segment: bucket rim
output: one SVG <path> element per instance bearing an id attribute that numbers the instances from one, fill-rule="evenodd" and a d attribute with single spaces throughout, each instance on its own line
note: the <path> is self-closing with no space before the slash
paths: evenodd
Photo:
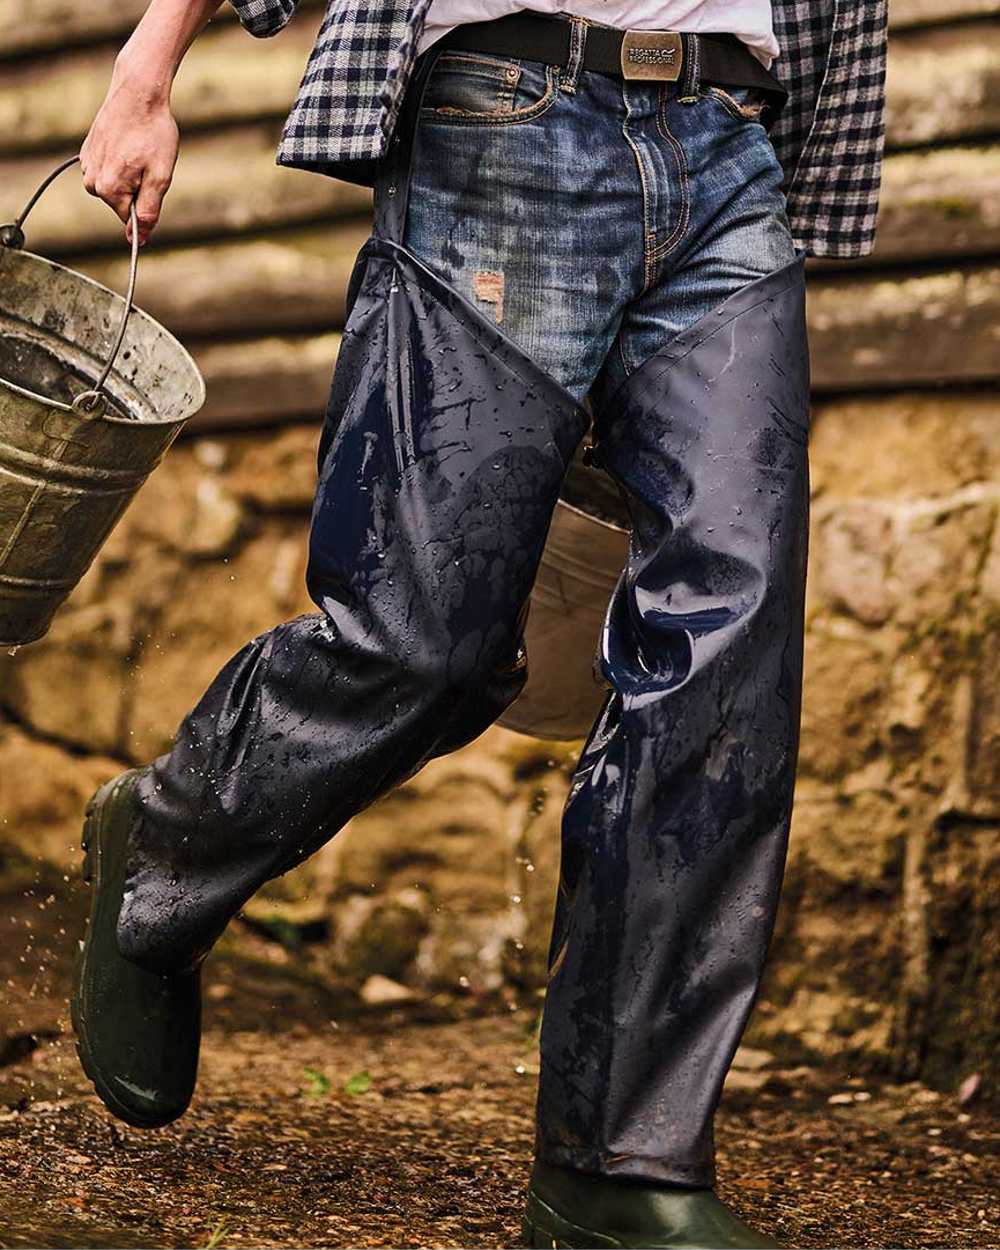
<path id="1" fill-rule="evenodd" d="M 133 305 L 131 315 L 137 317 L 163 334 L 175 348 L 183 363 L 188 366 L 194 384 L 190 411 L 182 417 L 146 419 L 117 415 L 109 411 L 94 417 L 83 416 L 69 404 L 40 394 L 17 384 L 0 375 L 0 386 L 52 409 L 78 416 L 84 422 L 106 421 L 112 424 L 133 427 L 168 427 L 185 423 L 197 414 L 204 405 L 207 395 L 205 380 L 192 354 L 170 330 L 139 305 Z M 6 253 L 43 265 L 50 270 L 57 270 L 113 298 L 118 304 L 125 305 L 125 299 L 121 294 L 90 276 L 52 259 L 26 249 L 19 248 Z"/>
<path id="2" fill-rule="evenodd" d="M 155 428 L 166 427 L 185 423 L 195 415 L 204 402 L 204 397 L 200 405 L 188 415 L 170 418 L 143 419 L 118 415 L 111 410 L 92 416 L 82 414 L 70 405 L 58 400 L 52 399 L 11 382 L 0 375 L 0 387 L 20 395 L 44 406 L 80 418 L 81 424 L 88 425 L 101 421 L 129 427 Z"/>
<path id="3" fill-rule="evenodd" d="M 0 638 L 0 651 L 6 651 L 9 653 L 19 651 L 22 647 L 26 647 L 44 638 L 50 627 L 50 623 L 46 623 L 38 632 L 33 632 L 29 637 L 23 637 L 16 641 L 6 641 Z"/>
<path id="4" fill-rule="evenodd" d="M 571 503 L 560 497 L 557 502 L 557 506 L 564 508 L 610 531 L 626 535 L 630 532 L 628 528 L 595 515 L 576 505 Z"/>

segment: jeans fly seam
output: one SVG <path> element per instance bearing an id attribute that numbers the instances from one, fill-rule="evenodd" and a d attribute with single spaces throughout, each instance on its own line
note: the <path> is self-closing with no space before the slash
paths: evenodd
<path id="1" fill-rule="evenodd" d="M 666 119 L 667 91 L 661 90 L 657 114 L 657 128 L 670 147 L 676 163 L 680 188 L 681 203 L 677 224 L 666 240 L 652 248 L 650 255 L 651 262 L 662 261 L 678 244 L 686 232 L 690 221 L 691 208 L 690 195 L 690 180 L 683 146 L 671 132 Z"/>
<path id="2" fill-rule="evenodd" d="M 646 171 L 640 147 L 628 132 L 628 111 L 627 86 L 623 80 L 622 89 L 623 102 L 626 110 L 626 116 L 622 126 L 622 134 L 632 150 L 636 161 L 642 194 L 643 208 L 643 287 L 640 294 L 645 293 L 650 287 L 655 276 L 655 269 L 650 254 L 649 241 L 653 235 L 651 216 L 651 195 Z"/>

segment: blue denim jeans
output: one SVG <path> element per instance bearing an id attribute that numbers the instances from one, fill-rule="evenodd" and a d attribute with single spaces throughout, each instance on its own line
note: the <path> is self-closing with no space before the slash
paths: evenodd
<path id="1" fill-rule="evenodd" d="M 318 610 L 257 637 L 227 664 L 180 727 L 174 747 L 143 774 L 118 937 L 123 954 L 152 969 L 190 966 L 259 885 L 302 861 L 363 808 L 437 756 L 480 735 L 524 688 L 524 616 L 551 519 L 572 455 L 592 422 L 599 467 L 620 489 L 631 517 L 630 553 L 608 609 L 599 658 L 610 693 L 579 759 L 563 821 L 561 867 L 542 1037 L 537 1149 L 543 1161 L 595 1174 L 698 1187 L 713 1183 L 712 1114 L 758 987 L 782 879 L 797 748 L 806 539 L 808 380 L 802 260 L 794 255 L 784 217 L 779 168 L 751 96 L 704 87 L 687 102 L 676 89 L 491 56 L 450 56 L 423 62 L 376 190 L 376 231 L 358 259 L 320 450 L 307 582 Z"/>
<path id="2" fill-rule="evenodd" d="M 795 254 L 785 213 L 782 174 L 752 89 L 704 85 L 693 103 L 682 102 L 680 85 L 624 80 L 593 71 L 561 70 L 535 62 L 473 52 L 441 51 L 430 75 L 418 126 L 405 239 L 408 247 L 523 347 L 528 355 L 580 401 L 594 390 L 597 403 L 665 344 L 741 287 L 790 263 Z"/>

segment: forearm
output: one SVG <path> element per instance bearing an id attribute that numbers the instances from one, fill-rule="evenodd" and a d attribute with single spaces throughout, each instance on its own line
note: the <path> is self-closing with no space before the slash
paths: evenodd
<path id="1" fill-rule="evenodd" d="M 130 91 L 151 102 L 168 100 L 174 78 L 186 52 L 220 6 L 222 0 L 153 0 L 132 35 L 119 54 L 115 65 L 112 86 L 127 86 Z"/>
<path id="2" fill-rule="evenodd" d="M 174 78 L 188 48 L 219 7 L 221 0 L 153 0 L 117 59 L 108 93 L 81 148 L 81 169 L 86 189 L 109 204 L 123 221 L 128 222 L 134 196 L 141 242 L 145 242 L 159 219 L 163 198 L 170 184 L 178 152 L 179 131 L 170 107 L 170 94 Z"/>

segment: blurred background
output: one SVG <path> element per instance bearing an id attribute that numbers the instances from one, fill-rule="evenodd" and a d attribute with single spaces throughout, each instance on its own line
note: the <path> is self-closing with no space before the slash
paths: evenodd
<path id="1" fill-rule="evenodd" d="M 878 250 L 867 262 L 812 267 L 809 310 L 814 372 L 813 497 L 806 689 L 800 773 L 788 875 L 771 968 L 749 1039 L 756 1046 L 953 1091 L 989 1085 L 1000 1053 L 997 897 L 1000 886 L 1000 412 L 1000 4 L 990 0 L 892 0 L 887 157 Z M 188 56 L 173 97 L 186 138 L 164 219 L 140 266 L 138 302 L 190 345 L 208 380 L 209 403 L 147 485 L 45 641 L 0 658 L 0 874 L 9 958 L 27 975 L 33 959 L 18 898 L 59 898 L 77 865 L 81 810 L 97 783 L 166 749 L 177 723 L 223 662 L 255 633 L 310 607 L 302 584 L 314 458 L 354 256 L 368 234 L 369 197 L 362 189 L 274 165 L 274 147 L 320 20 L 321 7 L 309 1 L 277 40 L 251 40 L 225 9 Z M 225 949 L 355 997 L 362 1004 L 466 1000 L 487 1006 L 535 1002 L 542 982 L 558 859 L 559 814 L 577 745 L 543 743 L 495 729 L 461 753 L 439 761 L 352 825 L 308 864 L 266 890 L 231 928 Z M 115 51 L 144 8 L 143 0 L 0 0 L 0 220 L 10 220 L 46 172 L 77 147 L 103 96 Z M 27 245 L 123 289 L 127 263 L 118 221 L 68 174 L 55 184 L 30 219 Z"/>

